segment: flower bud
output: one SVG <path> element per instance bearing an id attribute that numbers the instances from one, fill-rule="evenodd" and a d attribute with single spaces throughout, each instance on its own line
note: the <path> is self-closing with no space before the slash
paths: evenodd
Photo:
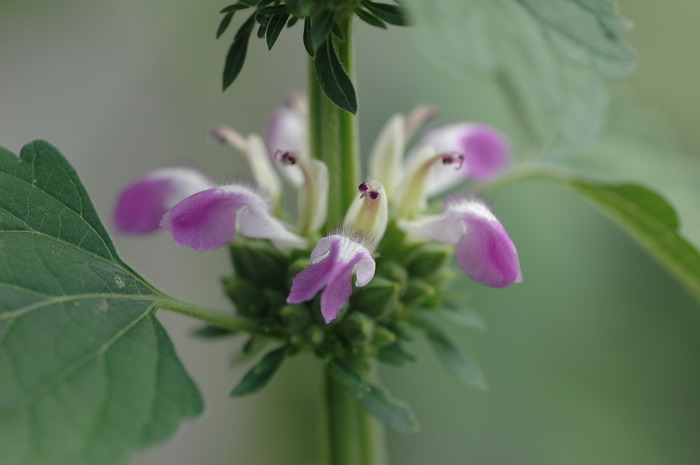
<path id="1" fill-rule="evenodd" d="M 382 318 L 392 313 L 395 309 L 399 300 L 400 288 L 399 284 L 383 278 L 378 277 L 365 287 L 356 291 L 352 298 L 351 307 L 376 318 Z"/>
<path id="2" fill-rule="evenodd" d="M 307 326 L 311 319 L 308 306 L 297 304 L 290 304 L 281 308 L 279 314 L 285 327 L 286 328 L 291 331 L 297 331 L 302 329 Z"/>
<path id="3" fill-rule="evenodd" d="M 451 245 L 426 242 L 420 245 L 407 257 L 406 266 L 410 276 L 424 279 L 428 279 L 442 270 L 455 251 Z"/>
<path id="4" fill-rule="evenodd" d="M 375 324 L 371 318 L 359 312 L 353 312 L 346 317 L 341 324 L 341 332 L 354 344 L 365 344 L 371 341 L 374 334 Z"/>

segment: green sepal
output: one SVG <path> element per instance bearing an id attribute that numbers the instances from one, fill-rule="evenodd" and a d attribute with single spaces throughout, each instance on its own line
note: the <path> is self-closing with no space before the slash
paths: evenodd
<path id="1" fill-rule="evenodd" d="M 290 304 L 280 308 L 279 315 L 285 327 L 291 332 L 296 332 L 306 327 L 311 321 L 311 317 L 308 306 L 300 304 Z"/>
<path id="2" fill-rule="evenodd" d="M 288 347 L 284 346 L 267 353 L 250 371 L 249 370 L 246 374 L 235 388 L 231 391 L 230 396 L 234 397 L 246 395 L 257 392 L 267 385 L 268 383 L 279 368 L 286 357 Z"/>
<path id="3" fill-rule="evenodd" d="M 344 362 L 337 360 L 329 362 L 328 371 L 330 375 L 356 397 L 365 410 L 374 416 L 387 427 L 400 432 L 409 433 L 417 432 L 419 428 L 416 418 L 410 407 L 404 402 L 392 398 L 386 390 L 378 386 L 365 382 L 357 372 Z"/>
<path id="4" fill-rule="evenodd" d="M 410 276 L 425 279 L 429 279 L 442 270 L 450 259 L 454 253 L 454 247 L 450 245 L 433 242 L 426 242 L 414 248 L 408 256 L 406 260 L 406 268 Z"/>
<path id="5" fill-rule="evenodd" d="M 345 338 L 346 338 L 353 344 L 365 344 L 371 341 L 373 337 L 375 328 L 375 324 L 373 319 L 359 312 L 352 312 L 344 318 L 340 325 L 340 330 Z"/>
<path id="6" fill-rule="evenodd" d="M 225 293 L 230 300 L 234 303 L 239 314 L 248 317 L 260 316 L 266 310 L 268 306 L 265 296 L 257 289 L 255 283 L 251 281 L 239 278 L 227 277 L 223 277 L 222 281 Z"/>
<path id="7" fill-rule="evenodd" d="M 395 311 L 399 301 L 399 296 L 401 289 L 400 284 L 381 277 L 375 277 L 368 285 L 362 288 L 356 289 L 351 298 L 350 307 L 364 313 L 380 319 L 389 315 Z"/>
<path id="8" fill-rule="evenodd" d="M 380 348 L 376 355 L 377 360 L 388 365 L 398 367 L 402 367 L 415 362 L 419 359 L 417 356 L 407 351 L 399 341 Z"/>
<path id="9" fill-rule="evenodd" d="M 436 290 L 434 286 L 421 279 L 410 279 L 409 281 L 402 299 L 405 304 L 409 306 L 419 306 L 425 303 L 427 300 L 436 295 Z"/>
<path id="10" fill-rule="evenodd" d="M 393 344 L 398 340 L 397 336 L 394 332 L 387 328 L 383 326 L 376 326 L 374 332 L 371 342 L 372 346 L 378 349 Z"/>
<path id="11" fill-rule="evenodd" d="M 256 283 L 258 288 L 262 286 L 284 286 L 286 275 L 287 277 L 287 258 L 270 243 L 266 241 L 250 240 L 236 240 L 229 245 L 230 256 L 237 275 Z"/>

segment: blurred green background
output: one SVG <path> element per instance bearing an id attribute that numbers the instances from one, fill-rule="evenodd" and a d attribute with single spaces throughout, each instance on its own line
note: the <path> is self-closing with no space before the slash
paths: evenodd
<path id="1" fill-rule="evenodd" d="M 578 197 L 555 186 L 526 181 L 494 193 L 494 208 L 518 246 L 526 282 L 503 291 L 474 286 L 470 306 L 479 310 L 489 327 L 486 333 L 450 328 L 481 364 L 492 388 L 487 394 L 464 389 L 447 374 L 422 343 L 417 344 L 421 362 L 404 370 L 384 369 L 383 377 L 395 395 L 412 403 L 423 428 L 418 435 L 387 434 L 393 464 L 667 465 L 700 463 L 700 308 L 657 265 L 605 218 Z M 243 132 L 261 131 L 268 116 L 289 91 L 303 90 L 306 69 L 300 28 L 285 32 L 270 54 L 261 41 L 253 41 L 245 68 L 235 86 L 222 95 L 219 77 L 228 43 L 213 38 L 222 2 L 46 0 L 0 0 L 0 144 L 16 152 L 26 141 L 43 137 L 57 146 L 77 168 L 103 217 L 108 220 L 116 193 L 125 183 L 154 167 L 183 162 L 196 165 L 223 182 L 245 172 L 236 155 L 204 141 L 205 130 L 224 122 Z M 266 391 L 246 399 L 231 400 L 226 395 L 247 367 L 229 367 L 235 341 L 211 343 L 194 340 L 188 334 L 193 321 L 162 314 L 180 355 L 204 394 L 208 411 L 200 418 L 187 422 L 172 441 L 135 454 L 133 464 L 320 464 L 321 450 L 318 365 L 311 357 L 300 357 L 285 365 Z M 679 145 L 656 160 L 657 169 L 641 172 L 635 158 L 648 144 L 641 129 L 638 151 L 632 143 L 619 166 L 619 179 L 643 178 L 671 197 L 687 219 L 684 232 L 699 245 L 700 239 L 696 190 L 700 183 L 700 171 L 693 171 L 700 149 L 700 112 L 697 20 L 700 6 L 696 0 L 621 0 L 621 11 L 636 24 L 628 38 L 640 54 L 639 70 L 626 84 L 613 87 L 666 114 L 635 110 L 675 131 Z M 409 31 L 393 28 L 388 32 L 357 26 L 357 52 L 362 146 L 366 152 L 387 116 L 424 102 L 441 107 L 440 123 L 469 119 L 488 121 L 508 131 L 512 123 L 489 80 L 447 72 L 418 50 Z M 223 310 L 228 309 L 216 279 L 229 270 L 224 252 L 203 254 L 174 246 L 165 233 L 144 239 L 115 237 L 123 257 L 167 292 Z M 616 152 L 605 152 L 617 164 Z"/>

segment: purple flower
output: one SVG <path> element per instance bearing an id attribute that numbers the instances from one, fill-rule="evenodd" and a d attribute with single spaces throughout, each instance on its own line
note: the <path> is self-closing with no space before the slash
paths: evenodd
<path id="1" fill-rule="evenodd" d="M 269 214 L 269 204 L 264 197 L 253 189 L 242 185 L 227 185 L 204 190 L 184 199 L 164 215 L 160 223 L 161 227 L 172 232 L 174 241 L 179 245 L 185 245 L 200 251 L 209 251 L 228 244 L 234 236 L 237 229 L 245 237 L 270 239 L 281 247 L 290 247 L 305 248 L 307 243 L 305 239 L 290 232 L 275 218 Z"/>
<path id="2" fill-rule="evenodd" d="M 476 281 L 491 287 L 506 287 L 513 283 L 522 282 L 522 276 L 516 248 L 502 225 L 487 206 L 481 200 L 461 198 L 447 202 L 443 214 L 436 216 L 426 217 L 417 221 L 401 221 L 402 228 L 411 234 L 430 238 L 444 242 L 457 245 L 456 255 L 459 266 L 466 274 Z"/>
<path id="3" fill-rule="evenodd" d="M 177 167 L 161 169 L 154 171 L 143 176 L 122 190 L 118 197 L 114 213 L 114 221 L 117 228 L 120 232 L 132 234 L 147 234 L 157 230 L 162 216 L 166 211 L 186 197 L 213 186 L 210 180 L 195 170 L 188 168 Z"/>
<path id="4" fill-rule="evenodd" d="M 430 146 L 438 153 L 448 153 L 455 152 L 463 155 L 465 162 L 459 171 L 446 172 L 441 176 L 440 183 L 446 186 L 435 187 L 432 191 L 444 190 L 467 178 L 471 178 L 478 181 L 488 180 L 499 174 L 507 167 L 511 160 L 510 149 L 507 139 L 501 132 L 490 126 L 484 124 L 470 123 L 458 123 L 429 130 L 417 145 L 419 147 Z"/>
<path id="5" fill-rule="evenodd" d="M 292 304 L 304 302 L 312 299 L 322 288 L 321 303 L 321 311 L 326 323 L 333 321 L 338 315 L 341 309 L 347 302 L 352 292 L 351 278 L 354 271 L 356 275 L 356 287 L 366 286 L 373 277 L 375 270 L 375 262 L 368 248 L 356 240 L 342 235 L 331 235 L 321 239 L 311 253 L 312 265 L 299 273 L 295 276 L 287 302 Z"/>

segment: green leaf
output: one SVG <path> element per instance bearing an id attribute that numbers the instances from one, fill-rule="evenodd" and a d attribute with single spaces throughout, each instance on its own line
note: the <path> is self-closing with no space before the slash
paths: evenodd
<path id="1" fill-rule="evenodd" d="M 369 11 L 361 7 L 357 7 L 354 11 L 360 19 L 369 24 L 373 26 L 385 29 L 387 28 L 386 24 L 380 19 Z"/>
<path id="2" fill-rule="evenodd" d="M 255 16 L 253 13 L 241 27 L 237 33 L 227 55 L 223 75 L 223 90 L 225 90 L 234 82 L 241 70 L 245 61 L 250 35 L 255 22 Z"/>
<path id="3" fill-rule="evenodd" d="M 225 32 L 228 28 L 230 24 L 234 14 L 233 12 L 226 14 L 222 19 L 216 33 L 216 38 L 219 39 Z"/>
<path id="4" fill-rule="evenodd" d="M 268 25 L 266 33 L 266 39 L 267 45 L 269 50 L 271 50 L 285 26 L 290 14 L 279 14 L 272 17 Z"/>
<path id="5" fill-rule="evenodd" d="M 239 10 L 246 9 L 252 6 L 241 2 L 242 3 L 233 4 L 226 7 L 220 10 L 219 13 L 223 14 L 232 13 Z"/>
<path id="6" fill-rule="evenodd" d="M 440 329 L 426 322 L 421 322 L 420 326 L 426 330 L 426 334 L 437 355 L 457 380 L 467 386 L 476 388 L 484 391 L 489 389 L 482 372 L 474 360 L 466 354 Z"/>
<path id="7" fill-rule="evenodd" d="M 234 336 L 238 334 L 234 331 L 216 326 L 210 325 L 204 325 L 192 331 L 192 335 L 200 338 L 207 339 L 219 339 L 225 337 Z"/>
<path id="8" fill-rule="evenodd" d="M 316 75 L 323 90 L 329 99 L 339 107 L 353 114 L 357 112 L 357 103 L 355 91 L 351 80 L 337 55 L 334 47 L 332 38 L 329 37 L 318 49 L 314 61 Z"/>
<path id="9" fill-rule="evenodd" d="M 309 39 L 312 50 L 317 50 L 327 39 L 334 25 L 334 14 L 331 10 L 326 10 L 316 17 L 311 18 Z"/>
<path id="10" fill-rule="evenodd" d="M 488 327 L 479 314 L 475 311 L 457 302 L 446 301 L 445 304 L 445 308 L 442 314 L 444 316 L 452 322 L 461 326 L 468 328 L 477 329 L 483 331 Z"/>
<path id="11" fill-rule="evenodd" d="M 497 78 L 526 128 L 541 143 L 559 141 L 587 141 L 596 137 L 601 129 L 609 98 L 603 82 L 605 78 L 619 78 L 628 75 L 635 67 L 635 53 L 619 38 L 629 27 L 618 15 L 613 0 L 446 0 L 438 2 L 428 2 L 421 0 L 406 0 L 405 4 L 411 14 L 420 43 L 444 64 L 459 71 L 488 73 Z"/>
<path id="12" fill-rule="evenodd" d="M 315 51 L 311 42 L 310 33 L 311 18 L 307 18 L 304 20 L 303 35 L 303 44 L 306 51 L 308 55 L 312 57 L 315 55 Z"/>
<path id="13" fill-rule="evenodd" d="M 121 260 L 76 173 L 61 154 L 47 142 L 37 141 L 24 146 L 20 158 L 0 148 L 0 320 L 0 438 L 0 461 L 3 465 L 36 464 L 66 465 L 122 463 L 133 449 L 167 438 L 174 433 L 181 419 L 199 414 L 202 409 L 202 399 L 177 357 L 171 342 L 155 316 L 155 309 L 170 301 Z"/>
<path id="14" fill-rule="evenodd" d="M 700 253 L 679 232 L 679 221 L 673 208 L 660 196 L 654 192 L 639 185 L 632 184 L 624 185 L 609 185 L 570 181 L 570 185 L 596 204 L 606 214 L 617 223 L 629 234 L 681 283 L 696 300 L 700 301 Z"/>
<path id="15" fill-rule="evenodd" d="M 376 16 L 387 23 L 399 26 L 404 26 L 408 25 L 404 12 L 399 6 L 387 4 L 377 3 L 369 1 L 364 1 L 363 6 Z"/>
<path id="16" fill-rule="evenodd" d="M 330 361 L 329 368 L 330 375 L 352 393 L 366 410 L 373 415 L 386 426 L 397 431 L 406 433 L 417 432 L 419 428 L 416 418 L 409 406 L 403 402 L 392 398 L 385 390 L 377 386 L 367 383 L 347 364 L 338 360 Z"/>
<path id="17" fill-rule="evenodd" d="M 281 365 L 287 355 L 288 347 L 284 346 L 268 353 L 249 371 L 246 374 L 230 394 L 232 396 L 241 396 L 257 392 L 266 386 Z"/>
<path id="18" fill-rule="evenodd" d="M 417 361 L 417 357 L 413 354 L 407 351 L 400 342 L 398 342 L 382 347 L 377 353 L 377 359 L 381 362 L 385 364 L 398 367 L 402 367 L 408 365 Z"/>

